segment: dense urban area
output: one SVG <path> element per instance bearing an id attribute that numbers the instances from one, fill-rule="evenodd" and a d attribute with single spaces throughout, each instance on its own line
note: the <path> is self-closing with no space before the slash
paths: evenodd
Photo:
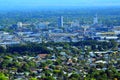
<path id="1" fill-rule="evenodd" d="M 30 10 L 22 11 L 18 10 L 16 11 L 4 11 L 0 12 L 0 80 L 120 80 L 120 8 L 116 7 L 112 8 L 108 7 L 109 8 L 88 8 L 72 9 L 42 10 Z"/>

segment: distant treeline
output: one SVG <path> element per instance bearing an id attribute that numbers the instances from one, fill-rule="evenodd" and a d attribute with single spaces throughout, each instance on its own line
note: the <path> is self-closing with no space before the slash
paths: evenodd
<path id="1" fill-rule="evenodd" d="M 63 17 L 64 15 L 64 21 L 67 22 L 67 21 L 70 22 L 75 20 L 79 20 L 80 24 L 92 24 L 93 22 L 93 18 L 97 13 L 99 20 L 99 22 L 105 25 L 111 26 L 113 25 L 117 26 L 115 25 L 120 25 L 120 9 L 119 7 L 115 7 L 113 8 L 110 7 L 106 8 L 86 8 L 88 9 L 83 8 L 79 9 L 80 8 L 76 9 L 73 9 L 69 10 L 71 9 L 55 10 L 40 10 L 26 11 L 28 10 L 24 11 L 6 11 L 0 12 L 0 24 L 4 26 L 9 26 L 13 24 L 15 24 L 20 21 L 23 22 L 34 23 L 42 21 L 48 21 L 53 23 L 58 21 L 58 17 L 62 15 Z"/>

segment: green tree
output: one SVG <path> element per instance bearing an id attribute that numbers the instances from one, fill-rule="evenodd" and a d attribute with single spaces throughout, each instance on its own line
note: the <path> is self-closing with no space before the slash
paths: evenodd
<path id="1" fill-rule="evenodd" d="M 7 77 L 2 73 L 0 73 L 0 80 L 9 80 L 8 77 Z"/>
<path id="2" fill-rule="evenodd" d="M 0 53 L 4 53 L 6 51 L 4 47 L 0 46 Z"/>
<path id="3" fill-rule="evenodd" d="M 31 78 L 28 80 L 39 80 L 36 78 Z"/>

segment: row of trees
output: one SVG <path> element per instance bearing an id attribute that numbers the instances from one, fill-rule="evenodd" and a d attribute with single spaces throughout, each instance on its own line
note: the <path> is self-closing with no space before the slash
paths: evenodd
<path id="1" fill-rule="evenodd" d="M 29 54 L 27 55 L 31 54 L 31 56 L 33 52 L 33 54 L 37 53 L 35 54 L 44 53 L 50 53 L 50 51 L 51 50 L 47 49 L 47 47 L 41 44 L 31 43 L 29 44 L 22 44 L 14 45 L 6 46 L 6 48 L 5 48 L 1 46 L 0 47 L 0 53 L 5 53 L 3 54 L 7 53 L 5 54 L 12 53 L 18 53 L 22 55 L 23 55 L 26 54 L 24 55 Z"/>
<path id="2" fill-rule="evenodd" d="M 35 54 L 44 53 L 49 53 L 47 54 L 54 52 L 56 52 L 56 47 L 61 46 L 66 50 L 70 50 L 69 49 L 76 53 L 78 52 L 77 49 L 72 49 L 71 46 L 75 46 L 82 49 L 83 48 L 84 50 L 85 46 L 90 46 L 91 48 L 91 50 L 102 50 L 115 49 L 117 45 L 117 44 L 116 42 L 112 40 L 113 41 L 108 42 L 104 42 L 92 41 L 82 41 L 74 43 L 66 43 L 68 42 L 64 43 L 60 43 L 62 42 L 56 43 L 51 43 L 53 42 L 45 43 L 39 43 L 41 44 L 33 43 L 21 44 L 17 45 L 7 46 L 6 50 L 4 47 L 0 46 L 0 53 L 18 53 L 22 55 L 24 55 L 28 54 L 28 55 L 33 53 L 33 54 L 37 53 Z M 55 49 L 53 50 L 51 50 L 46 47 L 50 47 Z"/>

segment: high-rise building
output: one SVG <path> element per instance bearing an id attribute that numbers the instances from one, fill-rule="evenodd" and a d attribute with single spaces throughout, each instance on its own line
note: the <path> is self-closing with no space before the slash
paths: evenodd
<path id="1" fill-rule="evenodd" d="M 63 16 L 59 16 L 61 17 L 58 19 L 58 27 L 63 27 Z"/>
<path id="2" fill-rule="evenodd" d="M 93 24 L 98 24 L 98 19 L 97 14 L 96 14 L 93 20 Z"/>

